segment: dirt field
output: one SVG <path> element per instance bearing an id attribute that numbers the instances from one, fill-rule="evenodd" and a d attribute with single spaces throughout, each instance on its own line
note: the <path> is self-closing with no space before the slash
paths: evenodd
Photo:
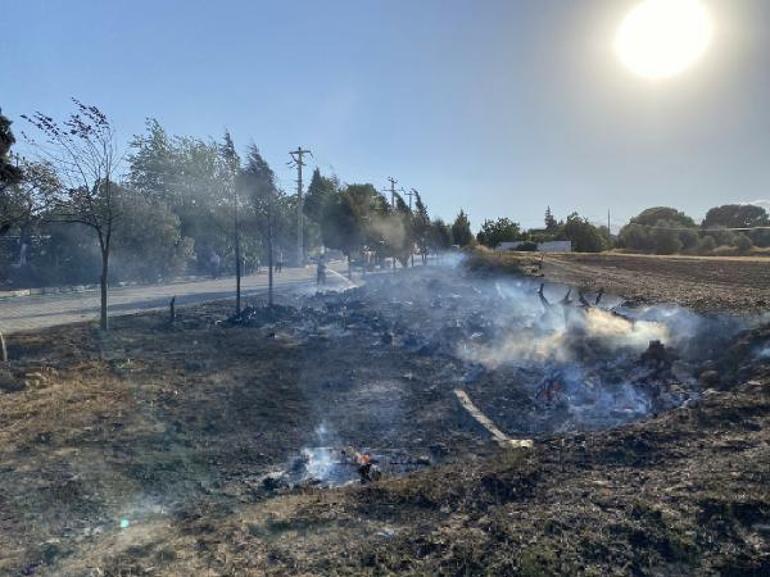
<path id="1" fill-rule="evenodd" d="M 729 339 L 731 344 L 684 359 L 664 376 L 649 376 L 672 398 L 685 393 L 684 405 L 641 417 L 626 412 L 624 400 L 615 428 L 592 430 L 560 407 L 539 401 L 525 382 L 534 365 L 488 368 L 459 359 L 453 346 L 464 339 L 484 346 L 509 324 L 504 310 L 492 310 L 493 325 L 483 315 L 496 301 L 516 303 L 518 294 L 535 296 L 530 284 L 495 282 L 479 288 L 472 282 L 395 275 L 388 285 L 400 289 L 371 302 L 365 295 L 318 297 L 311 301 L 285 300 L 285 306 L 228 324 L 229 303 L 183 308 L 173 328 L 159 312 L 119 318 L 107 336 L 84 324 L 16 335 L 9 343 L 10 362 L 0 376 L 0 574 L 74 577 L 318 575 L 650 575 L 768 575 L 770 568 L 770 353 L 768 327 L 750 326 Z M 318 473 L 287 484 L 284 475 L 310 471 L 314 462 L 300 458 L 306 449 L 352 447 L 380 456 L 385 478 L 372 484 L 328 488 Z M 460 386 L 509 433 L 534 435 L 534 450 L 502 450 L 461 410 L 452 393 Z M 634 347 L 614 349 L 610 359 L 591 361 L 610 380 L 602 394 L 614 392 L 616 374 L 641 370 Z M 583 329 L 559 346 L 572 346 L 584 364 L 605 349 Z M 410 295 L 405 287 L 420 284 L 425 304 Z M 682 371 L 697 377 L 681 394 L 687 378 Z"/>
<path id="2" fill-rule="evenodd" d="M 703 312 L 763 313 L 770 310 L 770 259 L 759 257 L 699 257 L 582 253 L 546 255 L 542 269 L 538 266 L 539 257 L 520 254 L 506 256 L 503 260 L 519 263 L 532 274 L 544 274 L 547 280 L 585 287 L 592 290 L 604 287 L 606 291 L 640 303 L 653 303 L 672 302 Z M 499 257 L 491 256 L 494 261 Z"/>

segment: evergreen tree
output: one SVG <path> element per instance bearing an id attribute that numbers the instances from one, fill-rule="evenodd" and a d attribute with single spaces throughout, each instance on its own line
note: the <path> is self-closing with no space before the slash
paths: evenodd
<path id="1" fill-rule="evenodd" d="M 465 212 L 461 209 L 454 222 L 452 225 L 452 236 L 454 243 L 462 247 L 472 244 L 473 240 L 473 235 L 471 230 L 470 223 Z"/>
<path id="2" fill-rule="evenodd" d="M 413 229 L 415 241 L 423 262 L 423 264 L 426 262 L 429 248 L 431 243 L 431 223 L 427 207 L 422 200 L 421 196 L 417 190 L 413 190 L 415 197 L 415 211 L 413 215 Z"/>
<path id="3" fill-rule="evenodd" d="M 268 267 L 268 302 L 271 307 L 273 303 L 273 287 L 274 245 L 276 236 L 280 227 L 279 214 L 282 196 L 276 186 L 274 173 L 260 153 L 256 145 L 252 144 L 249 149 L 244 167 L 241 172 L 240 179 L 240 184 L 243 190 L 250 196 L 260 234 L 266 247 Z"/>
<path id="4" fill-rule="evenodd" d="M 544 219 L 546 231 L 551 232 L 555 232 L 558 228 L 558 223 L 556 219 L 553 215 L 549 205 L 545 213 L 545 221 Z"/>

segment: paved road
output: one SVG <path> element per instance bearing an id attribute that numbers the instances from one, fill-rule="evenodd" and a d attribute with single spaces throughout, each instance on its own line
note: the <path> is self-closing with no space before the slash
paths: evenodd
<path id="1" fill-rule="evenodd" d="M 99 290 L 86 292 L 57 295 L 57 294 L 16 297 L 0 301 L 0 331 L 6 334 L 77 322 L 97 319 L 99 310 Z M 115 288 L 110 291 L 109 312 L 112 316 L 130 314 L 147 310 L 167 308 L 171 296 L 177 295 L 177 306 L 234 298 L 235 278 L 173 283 L 161 285 Z M 315 281 L 315 267 L 309 267 L 305 269 L 287 268 L 275 275 L 276 289 L 280 291 L 294 286 L 305 285 L 312 286 Z M 267 290 L 267 272 L 247 276 L 242 279 L 242 295 L 249 297 Z"/>

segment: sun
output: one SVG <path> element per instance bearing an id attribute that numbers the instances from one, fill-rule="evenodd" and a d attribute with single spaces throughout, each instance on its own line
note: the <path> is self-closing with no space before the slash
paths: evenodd
<path id="1" fill-rule="evenodd" d="M 640 76 L 653 79 L 659 79 L 673 77 L 687 69 L 699 59 L 709 46 L 713 32 L 713 26 L 710 14 L 704 5 L 698 0 L 644 0 L 634 7 L 622 21 L 616 35 L 614 47 L 619 60 L 631 71 Z"/>

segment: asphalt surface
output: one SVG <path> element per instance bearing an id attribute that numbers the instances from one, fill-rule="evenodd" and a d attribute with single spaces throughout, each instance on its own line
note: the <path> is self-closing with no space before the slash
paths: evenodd
<path id="1" fill-rule="evenodd" d="M 36 330 L 53 326 L 85 321 L 97 321 L 99 313 L 99 291 L 97 289 L 79 293 L 20 296 L 0 300 L 0 331 L 6 334 L 22 331 Z M 131 314 L 149 310 L 163 309 L 168 307 L 170 299 L 176 295 L 176 306 L 180 306 L 234 298 L 235 281 L 233 277 L 197 281 L 178 282 L 159 285 L 126 287 L 110 289 L 108 313 L 112 316 Z M 275 275 L 275 291 L 284 291 L 304 285 L 310 287 L 315 285 L 316 267 L 310 266 L 304 269 L 294 268 L 284 268 L 282 272 Z M 247 298 L 267 292 L 268 276 L 266 272 L 242 277 L 242 295 Z"/>

